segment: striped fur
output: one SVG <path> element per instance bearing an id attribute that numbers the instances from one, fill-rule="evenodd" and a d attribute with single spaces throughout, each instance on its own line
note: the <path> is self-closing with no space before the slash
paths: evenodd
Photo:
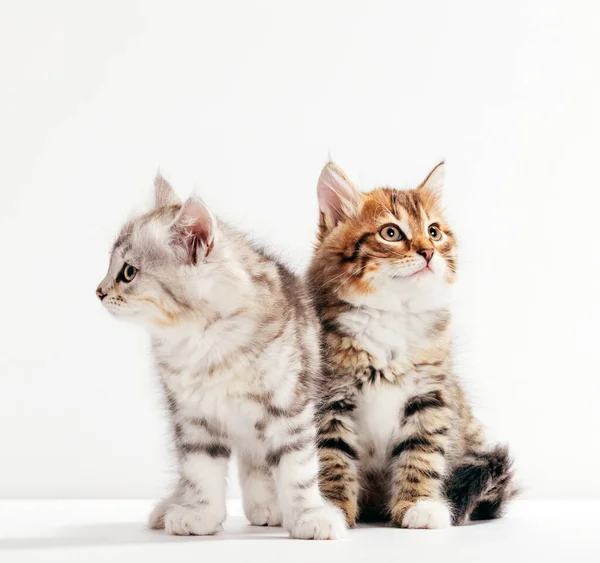
<path id="1" fill-rule="evenodd" d="M 402 191 L 384 187 L 365 194 L 358 192 L 337 165 L 330 163 L 323 169 L 318 186 L 321 215 L 319 237 L 308 276 L 324 331 L 325 365 L 318 425 L 321 465 L 320 480 L 323 493 L 344 511 L 349 526 L 359 519 L 385 519 L 403 527 L 437 528 L 466 522 L 470 518 L 498 517 L 506 503 L 515 493 L 507 450 L 486 444 L 478 421 L 473 417 L 452 365 L 451 340 L 450 291 L 456 275 L 456 240 L 440 209 L 440 194 L 443 183 L 443 165 L 439 165 L 417 189 Z"/>
<path id="2" fill-rule="evenodd" d="M 178 459 L 179 477 L 174 493 L 156 506 L 150 517 L 150 526 L 177 535 L 203 535 L 218 532 L 225 517 L 225 487 L 228 463 L 232 452 L 237 453 L 245 514 L 254 525 L 284 525 L 295 538 L 334 539 L 343 535 L 345 526 L 341 511 L 325 502 L 319 491 L 315 417 L 315 384 L 320 373 L 319 324 L 305 286 L 296 276 L 229 226 L 216 221 L 200 200 L 190 199 L 182 205 L 164 179 L 158 178 L 156 184 L 156 208 L 130 221 L 121 232 L 114 247 L 108 273 L 96 292 L 103 303 L 113 315 L 143 324 L 151 333 L 153 354 L 169 410 Z"/>

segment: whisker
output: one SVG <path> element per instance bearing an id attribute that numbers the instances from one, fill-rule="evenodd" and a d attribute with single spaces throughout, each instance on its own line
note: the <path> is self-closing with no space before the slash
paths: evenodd
<path id="1" fill-rule="evenodd" d="M 337 292 L 349 279 L 353 277 L 357 274 L 362 270 L 363 270 L 365 266 L 360 266 L 339 284 L 335 291 Z"/>
<path id="2" fill-rule="evenodd" d="M 324 289 L 326 286 L 339 279 L 346 275 L 346 274 L 345 270 L 338 275 L 332 278 L 330 278 L 326 279 L 323 283 L 319 285 L 319 289 Z"/>

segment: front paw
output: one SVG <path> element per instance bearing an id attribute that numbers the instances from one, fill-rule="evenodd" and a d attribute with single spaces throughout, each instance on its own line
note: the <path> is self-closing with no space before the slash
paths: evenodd
<path id="1" fill-rule="evenodd" d="M 150 529 L 161 530 L 165 528 L 165 515 L 169 506 L 169 502 L 161 501 L 154 507 L 150 514 L 148 518 L 148 525 Z"/>
<path id="2" fill-rule="evenodd" d="M 301 539 L 330 540 L 340 539 L 346 536 L 346 528 L 342 511 L 336 507 L 329 505 L 325 505 L 314 509 L 310 509 L 304 512 L 292 522 L 289 530 L 291 537 Z"/>
<path id="3" fill-rule="evenodd" d="M 175 504 L 171 504 L 166 511 L 164 518 L 164 528 L 167 533 L 171 535 L 212 535 L 222 530 L 222 523 L 225 517 L 224 513 L 219 515 L 211 505 L 182 506 Z"/>
<path id="4" fill-rule="evenodd" d="M 451 527 L 451 513 L 447 505 L 438 500 L 430 499 L 423 499 L 410 506 L 405 512 L 400 524 L 402 528 L 423 529 L 439 529 Z"/>
<path id="5" fill-rule="evenodd" d="M 250 504 L 244 507 L 246 516 L 251 524 L 255 526 L 281 526 L 283 518 L 282 517 L 282 513 L 277 504 L 276 498 L 259 504 Z"/>

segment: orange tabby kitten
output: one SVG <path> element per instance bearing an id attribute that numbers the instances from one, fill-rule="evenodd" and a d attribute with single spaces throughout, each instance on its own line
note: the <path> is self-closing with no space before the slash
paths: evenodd
<path id="1" fill-rule="evenodd" d="M 321 471 L 320 480 L 323 493 L 345 512 L 348 525 L 354 525 L 360 515 L 361 519 L 383 518 L 405 528 L 440 528 L 469 520 L 499 517 L 506 501 L 516 494 L 506 448 L 486 444 L 478 421 L 474 418 L 454 371 L 451 346 L 450 292 L 456 273 L 456 240 L 442 213 L 440 202 L 445 166 L 440 163 L 417 189 L 405 191 L 382 187 L 367 193 L 358 192 L 340 168 L 329 162 L 319 177 L 320 230 L 309 277 L 324 332 L 325 367 L 319 423 Z"/>

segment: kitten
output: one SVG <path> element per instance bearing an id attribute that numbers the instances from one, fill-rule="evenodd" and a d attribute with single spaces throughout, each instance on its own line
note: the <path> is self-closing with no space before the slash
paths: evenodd
<path id="1" fill-rule="evenodd" d="M 336 539 L 345 534 L 344 518 L 340 510 L 325 502 L 319 491 L 314 398 L 316 378 L 320 375 L 319 324 L 304 285 L 289 270 L 252 245 L 243 235 L 215 219 L 200 199 L 191 198 L 181 205 L 167 181 L 158 176 L 155 183 L 156 199 L 155 208 L 125 224 L 113 248 L 108 272 L 96 291 L 103 305 L 116 317 L 143 324 L 151 333 L 153 354 L 170 411 L 178 459 L 179 480 L 173 493 L 156 507 L 150 517 L 150 526 L 177 535 L 204 535 L 218 532 L 226 516 L 225 492 L 228 463 L 233 448 L 237 454 L 245 515 L 253 525 L 285 526 L 293 538 Z"/>
<path id="2" fill-rule="evenodd" d="M 452 361 L 449 298 L 456 271 L 456 242 L 439 205 L 444 175 L 444 163 L 437 166 L 416 190 L 402 191 L 384 187 L 367 193 L 358 192 L 340 168 L 329 162 L 319 177 L 320 233 L 308 275 L 324 332 L 325 361 L 322 405 L 319 410 L 320 480 L 322 493 L 343 510 L 350 526 L 360 519 L 384 518 L 404 528 L 440 528 L 474 519 L 496 518 L 516 491 L 512 482 L 511 461 L 505 448 L 486 445 L 479 422 L 474 418 L 455 374 Z"/>

